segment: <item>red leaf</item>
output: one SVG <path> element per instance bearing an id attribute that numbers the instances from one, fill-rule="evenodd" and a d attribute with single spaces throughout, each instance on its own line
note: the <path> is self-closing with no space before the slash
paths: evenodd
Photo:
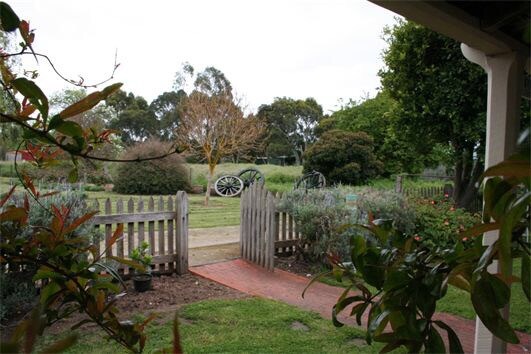
<path id="1" fill-rule="evenodd" d="M 121 222 L 120 224 L 118 224 L 117 228 L 114 233 L 112 237 L 111 237 L 107 246 L 108 247 L 112 246 L 116 241 L 117 239 L 123 235 L 123 232 L 124 226 Z"/>
<path id="2" fill-rule="evenodd" d="M 67 233 L 69 233 L 73 231 L 82 224 L 89 220 L 90 219 L 96 214 L 98 213 L 98 211 L 94 211 L 86 214 L 76 219 L 68 226 L 66 228 L 64 232 Z"/>
<path id="3" fill-rule="evenodd" d="M 12 186 L 12 187 L 8 192 L 2 199 L 0 202 L 0 207 L 4 207 L 3 206 L 7 201 L 13 193 L 16 187 L 17 186 Z"/>

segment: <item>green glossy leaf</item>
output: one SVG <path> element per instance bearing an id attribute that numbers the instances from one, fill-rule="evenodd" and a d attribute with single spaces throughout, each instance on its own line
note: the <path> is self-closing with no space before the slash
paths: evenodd
<path id="1" fill-rule="evenodd" d="M 406 271 L 393 271 L 388 274 L 388 275 L 383 286 L 384 291 L 390 291 L 395 289 L 400 288 L 408 284 L 411 279 Z"/>
<path id="2" fill-rule="evenodd" d="M 108 256 L 108 258 L 112 259 L 118 262 L 119 263 L 124 264 L 140 272 L 144 272 L 146 271 L 146 267 L 145 267 L 141 264 L 131 260 L 114 256 Z"/>
<path id="3" fill-rule="evenodd" d="M 369 305 L 371 303 L 367 302 L 363 302 L 365 303 L 360 303 L 353 306 L 351 311 L 350 316 L 356 315 L 356 323 L 360 326 L 362 325 L 361 321 L 362 317 L 363 314 Z"/>
<path id="4" fill-rule="evenodd" d="M 48 100 L 46 96 L 38 86 L 32 81 L 22 77 L 15 79 L 11 82 L 14 88 L 30 101 L 40 112 L 45 121 L 48 116 L 48 112 L 49 108 Z"/>
<path id="5" fill-rule="evenodd" d="M 61 287 L 55 282 L 53 281 L 48 284 L 42 288 L 40 295 L 40 303 L 44 305 L 52 296 L 61 290 Z"/>
<path id="6" fill-rule="evenodd" d="M 441 321 L 434 321 L 438 326 L 447 331 L 448 336 L 449 348 L 449 352 L 451 353 L 460 354 L 464 353 L 461 343 L 458 336 L 457 335 L 453 329 L 445 323 Z"/>
<path id="7" fill-rule="evenodd" d="M 307 290 L 313 283 L 322 278 L 325 276 L 332 274 L 330 273 L 332 272 L 328 271 L 319 274 L 312 278 L 305 288 L 304 289 L 301 296 L 304 298 L 304 296 Z"/>
<path id="8" fill-rule="evenodd" d="M 83 135 L 83 130 L 81 126 L 77 123 L 72 121 L 62 121 L 56 126 L 55 130 L 67 136 L 74 137 Z"/>
<path id="9" fill-rule="evenodd" d="M 529 207 L 531 200 L 531 193 L 528 192 L 517 200 L 504 218 L 500 229 L 498 243 L 499 241 L 499 259 L 502 276 L 507 280 L 511 274 L 512 264 L 513 258 L 512 260 L 511 248 L 513 231 L 517 225 L 521 222 L 524 215 Z"/>
<path id="10" fill-rule="evenodd" d="M 379 335 L 384 329 L 389 320 L 389 316 L 390 312 L 389 310 L 385 310 L 379 314 L 375 319 L 371 321 L 368 327 L 368 334 L 369 334 L 371 338 Z"/>
<path id="11" fill-rule="evenodd" d="M 497 289 L 496 293 L 492 286 L 492 281 L 488 280 L 488 277 L 481 277 L 474 285 L 471 296 L 473 306 L 478 316 L 486 327 L 495 335 L 506 342 L 513 343 L 518 343 L 519 341 L 514 331 L 507 321 L 501 317 L 498 306 L 504 296 L 502 293 L 504 290 Z M 499 299 L 495 300 L 496 296 Z M 501 283 L 505 285 L 502 281 Z"/>
<path id="12" fill-rule="evenodd" d="M 0 17 L 1 27 L 3 31 L 9 32 L 13 32 L 19 28 L 20 20 L 16 13 L 12 9 L 8 4 L 4 2 L 0 2 Z"/>
<path id="13" fill-rule="evenodd" d="M 531 171 L 528 159 L 514 160 L 508 159 L 497 164 L 489 168 L 482 174 L 481 178 L 492 176 L 522 177 L 531 177 Z"/>
<path id="14" fill-rule="evenodd" d="M 366 241 L 364 237 L 360 235 L 356 235 L 351 237 L 351 250 L 352 248 L 351 254 L 353 259 L 356 258 L 361 255 L 366 251 Z"/>
<path id="15" fill-rule="evenodd" d="M 525 252 L 523 252 L 522 261 L 521 275 L 522 287 L 525 294 L 529 302 L 530 300 L 531 302 L 530 289 L 531 275 L 530 266 L 531 268 L 530 256 Z"/>
<path id="16" fill-rule="evenodd" d="M 442 338 L 434 326 L 431 326 L 428 335 L 427 340 L 425 344 L 425 349 L 426 353 L 444 353 L 446 352 L 444 342 Z"/>
<path id="17" fill-rule="evenodd" d="M 52 116 L 48 125 L 48 127 L 51 131 L 52 130 L 59 126 L 63 121 L 63 120 L 59 115 L 56 115 Z"/>
<path id="18" fill-rule="evenodd" d="M 379 289 L 381 289 L 385 279 L 385 271 L 382 266 L 380 255 L 376 249 L 369 249 L 363 257 L 364 262 L 363 275 L 365 282 Z"/>

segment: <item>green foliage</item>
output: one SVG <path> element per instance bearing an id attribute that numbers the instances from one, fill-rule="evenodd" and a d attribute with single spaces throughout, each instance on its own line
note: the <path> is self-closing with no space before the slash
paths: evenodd
<path id="1" fill-rule="evenodd" d="M 261 105 L 258 110 L 257 116 L 261 119 L 267 122 L 269 135 L 265 141 L 268 156 L 287 156 L 294 155 L 299 163 L 302 161 L 304 152 L 309 145 L 315 141 L 316 137 L 315 128 L 317 124 L 323 117 L 323 111 L 321 106 L 312 98 L 308 98 L 304 100 L 296 100 L 284 97 L 282 98 L 276 98 L 272 104 L 268 105 Z"/>
<path id="2" fill-rule="evenodd" d="M 383 56 L 386 67 L 379 73 L 384 91 L 398 103 L 395 121 L 402 138 L 408 140 L 411 151 L 420 156 L 426 156 L 432 153 L 435 147 L 440 146 L 451 148 L 455 174 L 459 176 L 454 191 L 454 197 L 460 206 L 466 206 L 474 199 L 477 189 L 474 185 L 482 170 L 485 142 L 487 82 L 487 76 L 482 68 L 469 62 L 461 53 L 459 42 L 411 22 L 399 20 L 397 24 L 385 30 L 384 36 L 389 45 Z"/>
<path id="3" fill-rule="evenodd" d="M 185 167 L 183 160 L 180 156 L 174 154 L 164 158 L 148 161 L 136 162 L 119 165 L 114 186 L 114 191 L 125 194 L 174 194 L 180 190 L 190 191 L 188 179 L 188 171 Z M 130 147 L 125 153 L 124 158 L 128 159 L 147 158 L 159 156 L 171 150 L 171 144 L 161 142 L 156 140 L 152 140 L 147 142 Z"/>
<path id="4" fill-rule="evenodd" d="M 92 240 L 84 234 L 79 234 L 80 227 L 96 213 L 85 214 L 72 220 L 73 210 L 71 206 L 51 204 L 49 220 L 36 225 L 31 224 L 32 207 L 26 195 L 22 206 L 18 206 L 10 201 L 14 188 L 0 201 L 0 254 L 2 261 L 3 271 L 24 268 L 36 268 L 32 281 L 42 281 L 44 285 L 41 289 L 38 303 L 33 306 L 33 310 L 29 318 L 21 322 L 10 341 L 2 342 L 2 348 L 8 352 L 31 351 L 38 336 L 42 335 L 45 328 L 75 312 L 82 312 L 88 317 L 73 326 L 76 328 L 88 323 L 93 323 L 104 329 L 108 335 L 123 346 L 133 351 L 142 351 L 146 339 L 143 328 L 146 323 L 130 325 L 117 319 L 117 309 L 113 306 L 124 287 L 112 283 L 110 278 L 101 274 L 103 270 L 121 283 L 120 277 L 113 269 L 107 266 L 107 260 L 102 258 Z M 46 199 L 46 195 L 41 195 L 28 178 L 25 182 L 35 198 L 40 201 Z M 64 342 L 58 341 L 54 345 L 63 349 L 74 344 L 76 337 L 72 334 Z M 111 248 L 123 231 L 122 225 L 114 233 L 107 243 Z M 39 210 L 35 219 L 43 217 Z M 110 257 L 114 260 L 122 262 L 120 258 Z M 50 348 L 44 352 L 52 352 Z"/>
<path id="5" fill-rule="evenodd" d="M 362 131 L 370 135 L 374 139 L 375 153 L 378 159 L 385 162 L 383 174 L 388 175 L 402 173 L 420 173 L 424 167 L 435 165 L 443 162 L 439 155 L 433 154 L 420 154 L 415 151 L 416 141 L 409 140 L 402 132 L 403 127 L 398 124 L 399 116 L 399 107 L 396 101 L 391 98 L 385 90 L 377 94 L 374 98 L 370 98 L 360 102 L 352 102 L 348 105 L 333 113 L 329 119 L 333 124 L 334 129 L 346 130 L 355 132 Z"/>
<path id="6" fill-rule="evenodd" d="M 10 319 L 18 317 L 25 314 L 32 308 L 37 297 L 37 292 L 32 280 L 33 273 L 14 271 L 16 272 L 5 272 L 3 269 L 0 273 L 0 321 L 3 322 Z"/>
<path id="7" fill-rule="evenodd" d="M 383 164 L 375 157 L 373 140 L 365 132 L 349 132 L 337 130 L 332 130 L 323 134 L 321 138 L 308 149 L 305 154 L 304 171 L 307 172 L 314 170 L 321 172 L 326 178 L 328 183 L 339 183 L 355 185 L 362 184 L 379 175 L 383 168 Z"/>
<path id="8" fill-rule="evenodd" d="M 509 343 L 518 343 L 519 339 L 511 325 L 500 315 L 500 310 L 509 304 L 511 299 L 510 285 L 516 280 L 511 275 L 512 259 L 521 258 L 521 288 L 530 302 L 529 258 L 530 250 L 528 239 L 531 199 L 529 145 L 528 141 L 522 148 L 523 153 L 514 155 L 505 161 L 488 169 L 483 176 L 486 180 L 483 187 L 484 203 L 483 223 L 461 232 L 458 239 L 429 240 L 444 245 L 428 247 L 418 236 L 411 237 L 393 228 L 391 220 L 378 219 L 366 225 L 358 225 L 351 228 L 350 242 L 352 264 L 342 263 L 338 257 L 330 257 L 333 268 L 331 273 L 339 280 L 346 276 L 353 286 L 361 291 L 361 295 L 349 295 L 349 287 L 333 308 L 333 323 L 338 326 L 342 325 L 337 319 L 337 315 L 349 305 L 354 304 L 351 314 L 359 324 L 362 314 L 369 310 L 367 329 L 367 343 L 374 341 L 387 343 L 382 352 L 403 346 L 410 352 L 441 352 L 462 353 L 463 349 L 455 332 L 448 324 L 433 318 L 437 304 L 446 295 L 448 283 L 469 293 L 475 311 L 482 322 L 495 336 Z M 440 202 L 440 211 L 428 209 L 422 216 L 441 214 L 450 218 L 447 202 Z M 499 273 L 491 274 L 486 268 L 496 259 L 499 263 Z M 426 230 L 434 237 L 445 238 L 445 230 Z M 488 231 L 499 230 L 499 236 L 491 241 Z M 487 233 L 488 247 L 483 246 L 482 233 Z M 444 332 L 448 335 L 448 349 L 441 338 Z M 474 241 L 465 246 L 462 241 L 475 236 Z M 456 222 L 462 221 L 457 215 Z"/>
<path id="9" fill-rule="evenodd" d="M 423 199 L 415 199 L 410 202 L 414 209 L 416 216 L 415 238 L 431 249 L 435 249 L 438 246 L 445 247 L 450 246 L 460 239 L 460 233 L 479 223 L 481 219 L 479 215 L 470 213 L 463 209 L 455 207 L 455 203 L 447 197 L 439 197 L 441 198 Z M 466 237 L 463 240 L 465 244 L 469 244 L 473 241 Z"/>
<path id="10" fill-rule="evenodd" d="M 140 245 L 132 250 L 130 257 L 132 260 L 142 265 L 144 269 L 143 273 L 150 273 L 151 269 L 151 265 L 152 259 L 153 258 L 149 252 L 149 244 L 145 241 L 143 241 Z"/>
<path id="11" fill-rule="evenodd" d="M 180 118 L 180 109 L 187 94 L 182 90 L 177 91 L 165 92 L 152 101 L 149 106 L 150 111 L 154 113 L 158 120 L 160 125 L 160 139 L 170 141 L 175 139 L 175 129 L 177 128 Z"/>

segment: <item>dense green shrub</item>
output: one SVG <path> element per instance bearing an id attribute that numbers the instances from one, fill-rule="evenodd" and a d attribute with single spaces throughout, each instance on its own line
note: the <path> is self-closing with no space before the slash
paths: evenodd
<path id="1" fill-rule="evenodd" d="M 279 209 L 292 215 L 301 234 L 301 244 L 307 243 L 310 247 L 305 250 L 300 250 L 309 261 L 324 261 L 327 253 L 334 253 L 344 257 L 347 255 L 348 243 L 348 238 L 343 236 L 342 226 L 347 223 L 353 223 L 358 221 L 358 213 L 356 209 L 350 207 L 346 204 L 344 196 L 341 190 L 336 188 L 332 189 L 308 190 L 307 192 L 303 190 L 296 190 L 286 193 L 279 203 Z"/>
<path id="2" fill-rule="evenodd" d="M 33 272 L 6 272 L 3 269 L 0 273 L 0 321 L 2 322 L 23 315 L 32 308 L 36 300 L 37 292 L 32 280 Z"/>
<path id="3" fill-rule="evenodd" d="M 414 207 L 416 217 L 415 236 L 417 240 L 430 248 L 452 246 L 458 238 L 461 232 L 477 224 L 481 223 L 481 218 L 479 214 L 473 214 L 463 209 L 456 208 L 453 200 L 447 197 L 429 199 L 412 199 L 410 204 Z M 465 240 L 465 245 L 470 244 L 471 240 Z"/>
<path id="4" fill-rule="evenodd" d="M 114 183 L 114 191 L 119 193 L 130 194 L 173 194 L 180 190 L 190 191 L 190 187 L 188 179 L 188 171 L 185 167 L 182 157 L 176 154 L 173 154 L 162 159 L 148 161 L 136 162 L 120 165 Z M 123 159 L 130 159 L 145 158 L 159 156 L 171 151 L 171 144 L 153 140 L 130 147 L 125 153 Z"/>
<path id="5" fill-rule="evenodd" d="M 306 150 L 304 164 L 304 172 L 315 170 L 324 174 L 329 183 L 339 183 L 357 185 L 364 183 L 380 174 L 383 169 L 383 164 L 377 160 L 374 150 L 374 144 L 372 138 L 364 132 L 351 132 L 336 130 L 331 130 L 323 134 L 319 140 Z"/>

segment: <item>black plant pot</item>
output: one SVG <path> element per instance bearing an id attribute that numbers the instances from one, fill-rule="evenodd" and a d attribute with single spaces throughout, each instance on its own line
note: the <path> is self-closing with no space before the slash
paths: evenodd
<path id="1" fill-rule="evenodd" d="M 133 279 L 134 287 L 137 292 L 143 292 L 147 291 L 151 289 L 152 278 L 152 274 L 137 274 L 139 275 L 135 275 L 131 278 Z"/>

